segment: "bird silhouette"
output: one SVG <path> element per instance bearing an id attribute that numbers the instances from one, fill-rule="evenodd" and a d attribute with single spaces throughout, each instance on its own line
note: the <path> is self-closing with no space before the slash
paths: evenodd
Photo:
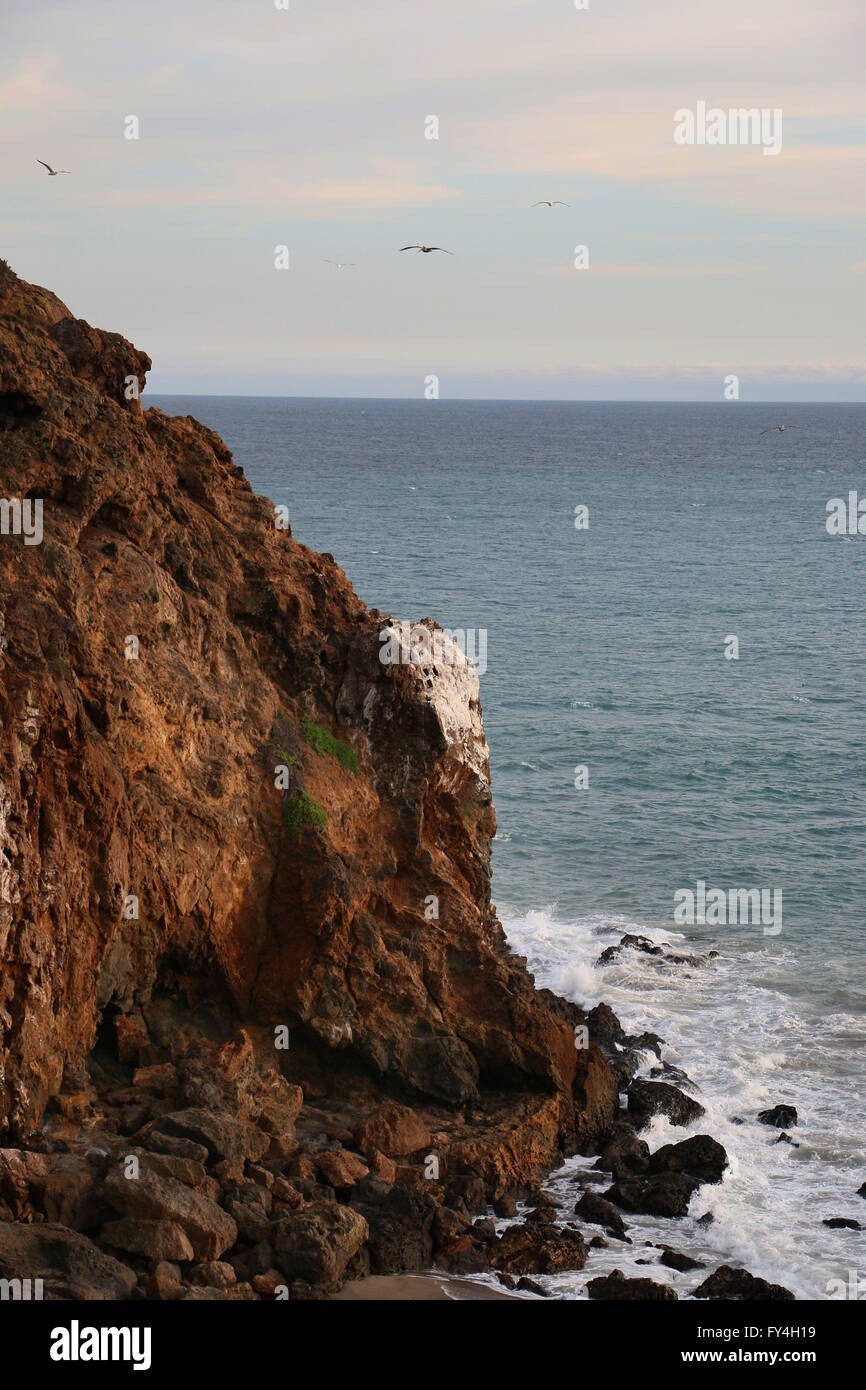
<path id="1" fill-rule="evenodd" d="M 435 246 L 428 246 L 424 244 L 412 244 L 412 245 L 401 247 L 399 251 L 404 251 L 410 249 L 416 249 L 420 252 L 426 254 L 435 251 L 440 251 L 451 255 L 455 254 L 446 249 Z"/>
<path id="2" fill-rule="evenodd" d="M 532 207 L 543 206 L 541 205 L 552 207 L 556 205 L 567 206 L 570 205 L 559 200 L 541 200 L 533 204 Z"/>
<path id="3" fill-rule="evenodd" d="M 68 174 L 72 172 L 60 169 L 55 169 L 44 161 L 37 159 L 37 162 L 41 164 L 48 172 L 48 176 L 56 176 L 60 174 Z"/>
<path id="4" fill-rule="evenodd" d="M 782 424 L 777 426 L 769 427 L 761 432 L 761 436 L 769 432 L 776 430 L 783 432 L 787 429 L 796 428 L 800 427 L 797 425 L 792 425 Z"/>

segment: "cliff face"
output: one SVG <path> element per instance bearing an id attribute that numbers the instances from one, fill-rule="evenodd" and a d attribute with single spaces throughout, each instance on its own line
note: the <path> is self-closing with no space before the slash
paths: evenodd
<path id="1" fill-rule="evenodd" d="M 0 1130 L 24 1139 L 39 1132 L 48 1103 L 65 1114 L 94 1102 L 82 1069 L 95 1046 L 123 1055 L 124 1040 L 136 1039 L 150 1062 L 161 1000 L 209 1010 L 229 1028 L 246 1021 L 261 1039 L 285 1023 L 292 1041 L 281 1070 L 316 1097 L 390 1094 L 444 1108 L 458 1123 L 497 1096 L 547 1115 L 548 1145 L 590 1142 L 613 1119 L 617 1086 L 599 1049 L 575 1047 L 579 1010 L 535 989 L 522 961 L 509 954 L 489 898 L 491 840 L 495 827 L 476 675 L 458 656 L 435 668 L 379 661 L 386 616 L 366 609 L 333 559 L 298 544 L 267 501 L 255 495 L 221 439 L 191 417 L 173 419 L 128 398 L 133 378 L 143 387 L 150 360 L 122 338 L 75 320 L 57 298 L 0 268 L 0 496 L 7 504 L 0 539 L 0 715 Z"/>

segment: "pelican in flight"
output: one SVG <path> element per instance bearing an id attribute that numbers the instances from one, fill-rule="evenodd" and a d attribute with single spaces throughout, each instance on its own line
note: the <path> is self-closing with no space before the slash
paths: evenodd
<path id="1" fill-rule="evenodd" d="M 783 432 L 787 429 L 796 428 L 800 427 L 797 425 L 792 425 L 783 424 L 773 427 L 769 427 L 761 432 L 761 437 L 768 432 L 776 430 Z"/>
<path id="2" fill-rule="evenodd" d="M 560 200 L 541 200 L 533 204 L 532 207 L 545 205 L 544 206 L 552 207 L 556 205 L 566 206 L 570 206 L 570 205 Z"/>
<path id="3" fill-rule="evenodd" d="M 404 251 L 410 249 L 416 249 L 421 253 L 428 254 L 435 251 L 439 251 L 452 255 L 455 254 L 443 248 L 436 246 L 428 246 L 424 244 L 412 244 L 412 245 L 401 247 L 399 251 Z"/>
<path id="4" fill-rule="evenodd" d="M 37 159 L 37 162 L 41 164 L 47 171 L 49 176 L 56 176 L 60 174 L 68 174 L 72 172 L 60 169 L 54 169 L 53 167 L 41 160 Z"/>

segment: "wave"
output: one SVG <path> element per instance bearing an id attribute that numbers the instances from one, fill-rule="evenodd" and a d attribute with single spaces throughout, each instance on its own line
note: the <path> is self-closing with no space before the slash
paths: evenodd
<path id="1" fill-rule="evenodd" d="M 644 1135 L 652 1148 L 698 1133 L 709 1133 L 726 1147 L 730 1165 L 722 1184 L 697 1190 L 686 1219 L 670 1221 L 644 1216 L 627 1217 L 631 1246 L 610 1239 L 609 1249 L 594 1250 L 584 1272 L 551 1278 L 548 1286 L 560 1297 L 583 1298 L 586 1280 L 613 1268 L 671 1283 L 683 1298 L 716 1266 L 727 1261 L 791 1289 L 799 1299 L 827 1299 L 842 1284 L 857 1287 L 848 1275 L 862 1266 L 861 1233 L 824 1227 L 821 1220 L 834 1216 L 861 1217 L 862 1199 L 856 1193 L 866 1174 L 862 1137 L 866 1129 L 866 1089 L 862 1076 L 866 1020 L 850 1012 L 821 1013 L 802 987 L 802 963 L 798 951 L 775 940 L 757 944 L 709 932 L 684 934 L 615 913 L 565 919 L 554 904 L 524 912 L 499 907 L 511 948 L 525 956 L 537 981 L 588 1009 L 604 999 L 629 1031 L 653 1030 L 664 1037 L 663 1060 L 686 1070 L 707 1114 L 687 1129 L 672 1127 L 665 1117 L 656 1117 Z M 721 953 L 701 967 L 665 964 L 661 958 L 626 949 L 610 966 L 597 963 L 602 950 L 628 931 L 692 954 Z M 790 1132 L 798 1147 L 778 1141 L 778 1131 L 757 1123 L 757 1112 L 780 1101 L 796 1105 L 800 1124 Z M 591 1172 L 594 1159 L 575 1157 L 545 1185 L 573 1208 L 579 1175 Z M 682 1248 L 708 1267 L 686 1274 L 660 1267 L 645 1241 Z M 648 1074 L 658 1059 L 648 1054 L 641 1074 Z M 710 1211 L 713 1224 L 700 1227 L 696 1218 Z"/>

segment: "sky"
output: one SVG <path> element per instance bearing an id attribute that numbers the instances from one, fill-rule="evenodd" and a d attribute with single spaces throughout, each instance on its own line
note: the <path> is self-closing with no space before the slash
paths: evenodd
<path id="1" fill-rule="evenodd" d="M 581 10 L 570 0 L 290 0 L 152 0 L 145 6 L 125 0 L 0 0 L 0 253 L 23 278 L 51 287 L 77 316 L 128 337 L 154 358 L 148 392 L 289 395 L 498 398 L 722 400 L 732 375 L 741 400 L 866 401 L 866 179 L 864 99 L 866 16 L 862 0 L 592 0 Z M 675 112 L 708 108 L 780 111 L 781 151 L 767 155 L 759 144 L 677 144 Z M 445 246 L 453 255 L 398 250 L 414 242 Z M 277 269 L 275 247 L 288 248 L 289 269 Z M 37 159 L 72 172 L 51 179 Z M 539 199 L 561 200 L 569 206 L 531 207 Z"/>

